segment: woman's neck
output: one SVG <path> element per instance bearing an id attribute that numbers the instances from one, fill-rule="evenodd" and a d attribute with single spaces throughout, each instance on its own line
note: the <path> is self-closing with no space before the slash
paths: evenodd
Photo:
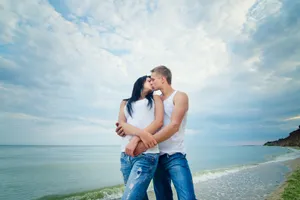
<path id="1" fill-rule="evenodd" d="M 141 97 L 139 98 L 140 100 L 145 98 L 147 96 L 148 92 L 144 91 L 141 93 Z"/>

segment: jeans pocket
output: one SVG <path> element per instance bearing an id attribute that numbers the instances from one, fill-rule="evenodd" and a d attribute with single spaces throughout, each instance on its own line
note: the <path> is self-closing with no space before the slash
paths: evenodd
<path id="1" fill-rule="evenodd" d="M 121 170 L 123 168 L 128 168 L 129 164 L 130 164 L 128 159 L 127 155 L 122 153 L 120 157 Z"/>
<path id="2" fill-rule="evenodd" d="M 143 159 L 147 160 L 151 165 L 153 165 L 157 164 L 159 158 L 159 154 L 156 154 L 149 153 L 145 154 L 142 154 Z"/>
<path id="3" fill-rule="evenodd" d="M 170 160 L 177 159 L 185 159 L 186 155 L 187 154 L 179 153 L 174 153 L 176 154 L 169 155 L 168 159 Z"/>
<path id="4" fill-rule="evenodd" d="M 135 157 L 135 166 L 140 166 L 143 171 L 147 173 L 153 170 L 154 169 L 156 169 L 158 161 L 159 155 L 160 154 L 140 154 L 139 156 Z"/>
<path id="5" fill-rule="evenodd" d="M 123 153 L 121 153 L 120 157 L 120 161 L 121 163 L 125 161 L 125 157 Z"/>
<path id="6" fill-rule="evenodd" d="M 180 166 L 185 168 L 189 168 L 188 162 L 186 158 L 186 154 L 178 153 L 174 153 L 176 154 L 171 155 L 168 160 L 168 165 L 173 166 L 178 166 L 178 167 Z"/>

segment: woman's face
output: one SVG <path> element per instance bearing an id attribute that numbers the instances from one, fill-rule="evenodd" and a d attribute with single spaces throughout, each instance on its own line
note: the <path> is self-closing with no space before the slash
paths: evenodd
<path id="1" fill-rule="evenodd" d="M 146 80 L 144 83 L 143 87 L 146 92 L 148 92 L 152 91 L 151 80 L 148 76 Z"/>

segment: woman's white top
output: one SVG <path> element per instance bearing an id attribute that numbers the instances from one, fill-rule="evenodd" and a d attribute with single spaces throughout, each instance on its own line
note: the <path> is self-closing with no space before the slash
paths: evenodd
<path id="1" fill-rule="evenodd" d="M 136 127 L 142 129 L 146 128 L 149 125 L 155 120 L 155 103 L 153 99 L 153 102 L 152 107 L 148 106 L 148 99 L 144 98 L 144 99 L 131 103 L 133 112 L 132 113 L 132 118 L 129 114 L 126 107 L 127 103 L 124 107 L 124 113 L 127 120 L 127 123 Z M 124 137 L 122 137 L 121 142 L 121 152 L 125 152 L 126 145 L 127 145 L 133 136 L 131 135 L 127 135 Z M 159 153 L 159 149 L 157 144 L 156 146 L 150 149 L 143 153 Z"/>

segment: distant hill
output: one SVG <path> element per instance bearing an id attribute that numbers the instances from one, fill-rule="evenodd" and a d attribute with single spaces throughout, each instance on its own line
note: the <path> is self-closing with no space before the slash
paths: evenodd
<path id="1" fill-rule="evenodd" d="M 269 141 L 264 144 L 264 146 L 295 146 L 300 147 L 300 127 L 299 125 L 299 129 L 296 130 L 290 133 L 288 137 L 279 139 L 280 140 L 273 141 Z"/>

